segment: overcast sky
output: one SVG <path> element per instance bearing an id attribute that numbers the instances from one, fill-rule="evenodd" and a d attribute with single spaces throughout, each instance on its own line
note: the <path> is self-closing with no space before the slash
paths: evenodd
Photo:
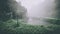
<path id="1" fill-rule="evenodd" d="M 54 6 L 54 0 L 16 0 L 17 2 L 21 1 L 22 6 L 26 6 L 24 7 L 27 8 L 28 12 L 27 10 L 28 14 L 28 16 L 31 17 L 44 17 L 49 10 L 51 14 L 53 10 L 52 10 Z M 49 13 L 49 15 L 50 15 L 50 14 Z"/>

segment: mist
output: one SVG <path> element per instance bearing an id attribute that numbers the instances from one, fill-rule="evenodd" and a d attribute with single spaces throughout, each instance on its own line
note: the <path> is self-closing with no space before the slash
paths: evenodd
<path id="1" fill-rule="evenodd" d="M 54 18 L 56 13 L 55 10 L 55 5 L 56 7 L 55 0 L 16 0 L 17 2 L 21 2 L 21 5 L 25 7 L 26 9 L 27 7 L 27 16 L 29 19 L 28 20 L 28 24 L 37 24 L 41 25 L 46 24 L 50 24 L 48 23 L 43 21 L 45 17 L 46 18 Z"/>

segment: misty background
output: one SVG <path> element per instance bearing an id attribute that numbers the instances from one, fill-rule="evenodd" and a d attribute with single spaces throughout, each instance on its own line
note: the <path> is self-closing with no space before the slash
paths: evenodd
<path id="1" fill-rule="evenodd" d="M 27 7 L 27 14 L 26 14 L 28 18 L 28 23 L 30 24 L 47 24 L 47 22 L 45 23 L 45 21 L 42 21 L 46 18 L 55 18 L 56 14 L 55 7 L 56 9 L 56 5 L 55 0 L 15 0 L 19 3 L 21 3 L 21 5 L 25 7 L 26 9 Z"/>
<path id="2" fill-rule="evenodd" d="M 20 1 L 22 6 L 25 6 L 23 7 L 27 8 L 27 12 L 29 17 L 50 17 L 53 12 L 55 8 L 55 0 L 21 0 L 17 0 L 18 3 Z"/>
<path id="3" fill-rule="evenodd" d="M 50 23 L 44 21 L 46 20 L 46 21 L 50 19 L 51 19 L 55 20 L 53 19 L 59 18 L 59 13 L 58 15 L 59 11 L 57 9 L 57 5 L 58 5 L 56 0 L 9 0 L 3 1 L 1 0 L 0 3 L 1 1 L 0 5 L 1 3 L 0 8 L 1 8 L 0 13 L 0 17 L 1 15 L 0 19 L 1 21 L 5 21 L 11 19 L 13 19 L 17 21 L 17 24 L 19 20 L 20 21 L 24 22 L 28 24 L 38 24 L 36 25 L 40 24 L 38 25 L 44 24 L 48 24 Z M 1 4 L 2 3 L 4 4 Z"/>

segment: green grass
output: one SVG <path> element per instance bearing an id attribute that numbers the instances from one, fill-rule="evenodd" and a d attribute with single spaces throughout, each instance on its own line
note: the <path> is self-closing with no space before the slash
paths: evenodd
<path id="1" fill-rule="evenodd" d="M 51 24 L 47 26 L 41 25 L 29 25 L 22 22 L 19 22 L 19 27 L 17 27 L 17 23 L 16 20 L 9 20 L 0 24 L 2 24 L 0 27 L 0 33 L 3 34 L 60 34 L 60 25 L 55 25 Z"/>

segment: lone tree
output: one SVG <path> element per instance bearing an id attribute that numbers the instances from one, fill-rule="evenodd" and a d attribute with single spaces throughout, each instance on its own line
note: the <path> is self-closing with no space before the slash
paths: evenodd
<path id="1" fill-rule="evenodd" d="M 21 7 L 21 3 L 16 2 L 16 0 L 0 0 L 0 21 L 6 21 L 12 19 L 16 19 L 17 21 L 17 26 L 19 26 L 18 19 L 24 19 L 25 16 L 26 18 L 26 10 L 27 12 L 26 7 L 25 9 L 22 5 Z"/>
<path id="2" fill-rule="evenodd" d="M 17 2 L 13 0 L 0 0 L 0 21 L 5 21 L 10 19 L 14 16 L 16 15 L 14 15 L 16 8 L 17 10 L 16 6 L 17 8 Z M 12 15 L 12 16 L 11 17 L 11 15 Z"/>
<path id="3" fill-rule="evenodd" d="M 0 21 L 3 20 L 1 21 L 5 21 L 12 18 L 12 19 L 16 19 L 16 16 L 18 16 L 19 20 L 20 19 L 24 17 L 26 13 L 26 9 L 22 6 L 21 7 L 21 3 L 19 3 L 14 0 L 0 0 Z M 17 13 L 18 11 L 18 14 Z M 24 16 L 23 17 L 23 15 L 24 15 Z M 17 14 L 17 15 L 16 15 L 16 14 Z"/>

